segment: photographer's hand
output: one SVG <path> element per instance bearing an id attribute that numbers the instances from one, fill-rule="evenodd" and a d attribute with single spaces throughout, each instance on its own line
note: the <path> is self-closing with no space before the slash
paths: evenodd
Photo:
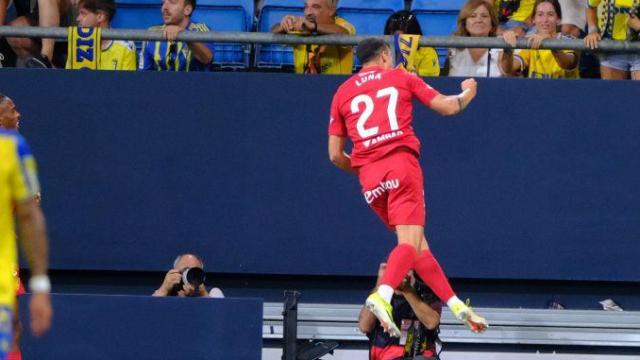
<path id="1" fill-rule="evenodd" d="M 199 296 L 202 297 L 209 297 L 209 293 L 208 293 L 204 284 L 201 284 L 199 288 Z"/>
<path id="2" fill-rule="evenodd" d="M 171 291 L 175 285 L 180 283 L 182 275 L 181 275 L 180 271 L 176 269 L 171 269 L 173 270 L 168 271 L 160 288 L 154 292 L 153 296 L 168 296 Z"/>

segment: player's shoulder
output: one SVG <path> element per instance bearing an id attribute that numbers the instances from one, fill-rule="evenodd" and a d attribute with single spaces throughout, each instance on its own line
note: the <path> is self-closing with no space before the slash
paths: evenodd
<path id="1" fill-rule="evenodd" d="M 386 77 L 392 80 L 403 82 L 408 82 L 419 81 L 420 77 L 416 74 L 405 69 L 401 67 L 397 67 L 387 71 Z"/>
<path id="2" fill-rule="evenodd" d="M 14 130 L 0 129 L 0 139 L 6 142 L 10 142 L 14 144 L 16 148 L 19 155 L 22 156 L 30 154 L 31 152 L 27 142 L 25 138 L 16 131 Z"/>

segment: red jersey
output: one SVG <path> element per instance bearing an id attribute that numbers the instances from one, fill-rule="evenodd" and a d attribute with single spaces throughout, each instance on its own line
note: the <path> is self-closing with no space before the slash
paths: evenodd
<path id="1" fill-rule="evenodd" d="M 334 96 L 331 108 L 331 118 L 329 126 L 329 134 L 344 137 L 349 137 L 353 144 L 350 164 L 354 167 L 359 167 L 377 160 L 399 147 L 405 147 L 412 150 L 418 155 L 420 150 L 420 143 L 414 132 L 412 125 L 413 116 L 412 101 L 414 96 L 429 108 L 432 100 L 440 93 L 428 85 L 419 77 L 402 69 L 385 69 L 381 67 L 368 67 L 363 69 L 341 85 Z"/>

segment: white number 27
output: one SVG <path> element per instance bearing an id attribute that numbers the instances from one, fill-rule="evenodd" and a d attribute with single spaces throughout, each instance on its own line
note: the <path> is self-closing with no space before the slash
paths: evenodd
<path id="1" fill-rule="evenodd" d="M 351 111 L 354 115 L 360 113 L 360 104 L 365 104 L 364 109 L 358 120 L 356 125 L 359 136 L 363 138 L 374 136 L 379 133 L 379 127 L 375 126 L 370 128 L 366 128 L 365 124 L 373 112 L 374 110 L 374 103 L 372 98 L 367 95 L 358 95 L 351 101 Z M 388 87 L 378 91 L 376 94 L 376 98 L 389 97 L 389 100 L 387 110 L 388 118 L 391 130 L 397 130 L 399 129 L 396 113 L 399 91 L 394 87 Z"/>

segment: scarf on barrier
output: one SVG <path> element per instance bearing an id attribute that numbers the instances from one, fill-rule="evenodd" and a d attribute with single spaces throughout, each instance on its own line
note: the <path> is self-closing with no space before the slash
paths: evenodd
<path id="1" fill-rule="evenodd" d="M 101 28 L 96 28 L 69 27 L 68 36 L 68 69 L 90 69 L 94 70 L 99 69 L 101 48 Z"/>
<path id="2" fill-rule="evenodd" d="M 411 72 L 416 73 L 417 71 L 415 61 L 415 56 L 417 52 L 420 38 L 420 35 L 398 34 L 394 35 L 395 55 L 395 67 L 401 67 Z"/>

